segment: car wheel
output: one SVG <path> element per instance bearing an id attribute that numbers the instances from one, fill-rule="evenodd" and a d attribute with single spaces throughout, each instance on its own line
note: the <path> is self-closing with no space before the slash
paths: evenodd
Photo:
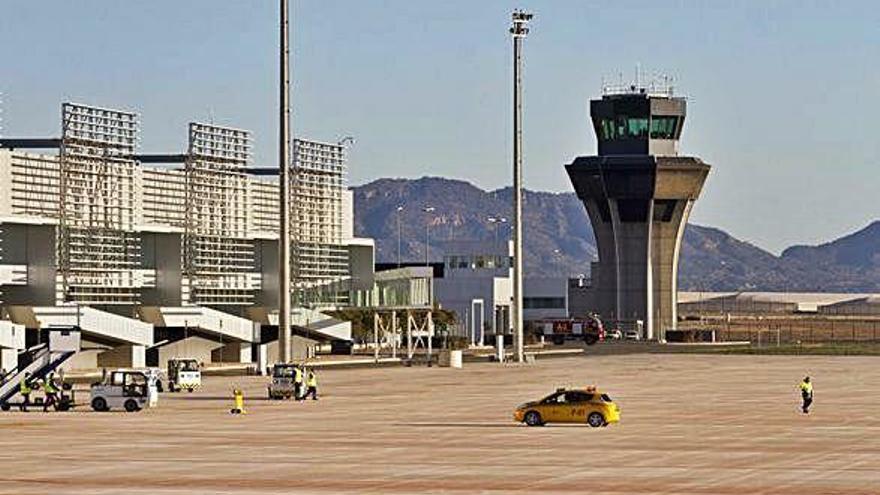
<path id="1" fill-rule="evenodd" d="M 605 421 L 604 417 L 601 413 L 593 412 L 588 415 L 587 419 L 587 423 L 592 427 L 600 427 L 604 425 Z"/>
<path id="2" fill-rule="evenodd" d="M 524 422 L 529 426 L 539 426 L 543 425 L 542 419 L 539 413 L 535 411 L 530 411 L 525 415 Z"/>
<path id="3" fill-rule="evenodd" d="M 11 407 L 7 402 L 2 402 L 4 403 L 0 404 L 0 409 L 2 409 L 4 411 L 9 411 Z"/>
<path id="4" fill-rule="evenodd" d="M 563 345 L 565 342 L 565 338 L 562 336 L 555 336 L 554 335 L 553 340 L 554 345 Z"/>
<path id="5" fill-rule="evenodd" d="M 193 388 L 189 388 L 188 390 L 187 388 L 188 393 L 192 393 L 194 389 Z"/>
<path id="6" fill-rule="evenodd" d="M 129 399 L 124 403 L 124 407 L 127 412 L 135 412 L 139 410 L 140 408 L 137 402 L 133 399 Z"/>
<path id="7" fill-rule="evenodd" d="M 91 406 L 94 411 L 101 412 L 107 411 L 109 409 L 107 403 L 105 399 L 101 397 L 95 397 L 91 402 Z"/>

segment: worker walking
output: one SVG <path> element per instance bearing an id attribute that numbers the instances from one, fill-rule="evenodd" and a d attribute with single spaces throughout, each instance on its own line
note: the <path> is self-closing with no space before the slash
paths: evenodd
<path id="1" fill-rule="evenodd" d="M 58 400 L 57 396 L 58 390 L 55 384 L 54 373 L 50 373 L 43 381 L 43 389 L 45 396 L 43 407 L 43 411 L 46 413 L 51 405 L 57 412 L 58 408 Z"/>
<path id="2" fill-rule="evenodd" d="M 809 409 L 813 401 L 813 388 L 810 377 L 807 375 L 799 385 L 802 397 L 802 412 L 805 414 L 809 414 Z"/>
<path id="3" fill-rule="evenodd" d="M 26 372 L 19 385 L 19 392 L 22 397 L 22 401 L 20 405 L 20 410 L 23 412 L 27 412 L 27 408 L 30 402 L 30 395 L 32 390 L 28 382 L 31 376 L 30 372 Z"/>
<path id="4" fill-rule="evenodd" d="M 307 379 L 306 384 L 307 386 L 307 390 L 302 400 L 304 400 L 311 395 L 312 400 L 318 400 L 317 395 L 317 378 L 316 374 L 312 369 L 308 369 L 307 374 Z"/>
<path id="5" fill-rule="evenodd" d="M 303 389 L 304 373 L 302 367 L 298 366 L 294 366 L 294 400 L 302 400 L 303 394 Z"/>

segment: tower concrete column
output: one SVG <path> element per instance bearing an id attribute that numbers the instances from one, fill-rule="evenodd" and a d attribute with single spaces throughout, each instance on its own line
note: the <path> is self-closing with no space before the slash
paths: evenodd
<path id="1" fill-rule="evenodd" d="M 711 167 L 698 158 L 678 156 L 678 142 L 686 113 L 685 99 L 671 96 L 671 91 L 655 94 L 645 89 L 633 86 L 626 91 L 609 93 L 591 103 L 591 116 L 599 144 L 599 155 L 579 157 L 566 168 L 578 197 L 583 201 L 593 227 L 600 260 L 591 265 L 592 295 L 588 308 L 606 319 L 635 329 L 642 322 L 645 338 L 665 341 L 665 331 L 677 327 L 676 305 L 678 264 L 681 242 L 688 217 Z"/>

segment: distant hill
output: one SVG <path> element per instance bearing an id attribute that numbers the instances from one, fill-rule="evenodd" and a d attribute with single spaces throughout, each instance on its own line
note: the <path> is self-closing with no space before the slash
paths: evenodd
<path id="1" fill-rule="evenodd" d="M 880 221 L 858 232 L 820 246 L 793 246 L 777 256 L 747 242 L 741 241 L 718 229 L 690 224 L 685 231 L 679 277 L 679 289 L 715 291 L 759 290 L 880 292 Z M 424 260 L 425 223 L 430 222 L 430 254 L 432 261 L 442 258 L 447 240 L 475 239 L 494 240 L 497 232 L 498 243 L 509 239 L 511 211 L 511 188 L 485 191 L 465 181 L 433 177 L 418 179 L 381 179 L 354 188 L 356 234 L 374 238 L 377 245 L 377 260 L 381 262 L 397 261 L 397 207 L 401 204 L 401 256 L 403 260 Z M 588 275 L 590 261 L 596 258 L 596 248 L 591 227 L 583 206 L 573 193 L 553 193 L 526 191 L 524 196 L 525 262 L 526 275 L 538 273 L 543 275 L 564 276 Z M 491 223 L 488 217 L 509 219 L 507 223 Z M 423 210 L 425 206 L 435 207 L 428 215 Z"/>

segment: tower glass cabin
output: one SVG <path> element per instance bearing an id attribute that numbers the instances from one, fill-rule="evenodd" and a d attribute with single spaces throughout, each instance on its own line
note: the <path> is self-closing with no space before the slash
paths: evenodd
<path id="1" fill-rule="evenodd" d="M 591 265 L 592 284 L 587 295 L 589 310 L 599 313 L 604 319 L 634 325 L 641 320 L 645 338 L 665 340 L 665 331 L 676 327 L 677 273 L 681 241 L 690 211 L 701 190 L 711 166 L 696 157 L 678 156 L 678 145 L 686 114 L 686 99 L 666 93 L 658 94 L 632 87 L 630 91 L 608 94 L 591 101 L 590 112 L 598 143 L 598 155 L 577 157 L 566 169 L 578 196 L 586 207 L 596 238 L 599 260 Z"/>

